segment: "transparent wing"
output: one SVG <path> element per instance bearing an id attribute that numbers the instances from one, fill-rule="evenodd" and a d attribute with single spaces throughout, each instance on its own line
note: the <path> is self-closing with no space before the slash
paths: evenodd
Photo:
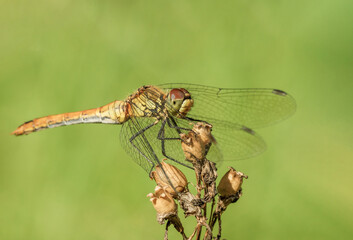
<path id="1" fill-rule="evenodd" d="M 152 124 L 157 120 L 152 118 L 140 117 L 130 119 L 128 122 L 123 124 L 120 134 L 120 138 L 121 144 L 126 152 L 130 155 L 135 162 L 142 167 L 148 174 L 162 159 L 167 158 L 163 155 L 162 148 L 162 141 L 158 139 L 158 135 L 161 130 L 162 125 L 162 121 L 160 121 L 155 125 Z M 180 140 L 176 140 L 179 138 L 179 134 L 173 127 L 172 129 L 167 124 L 165 127 L 165 134 L 164 138 L 176 138 L 173 140 L 164 140 L 164 147 L 165 153 L 170 159 L 175 160 L 175 162 L 185 166 L 192 166 L 189 162 L 185 161 L 185 156 L 182 150 Z M 150 125 L 153 125 L 141 134 L 137 134 Z M 134 135 L 135 137 L 131 142 L 130 140 Z"/>
<path id="2" fill-rule="evenodd" d="M 165 84 L 158 86 L 166 91 L 175 88 L 184 88 L 190 92 L 192 99 L 194 99 L 194 105 L 187 116 L 195 119 L 207 121 L 212 124 L 218 120 L 231 123 L 234 123 L 240 126 L 245 126 L 249 128 L 258 128 L 270 125 L 285 119 L 292 115 L 295 111 L 296 107 L 295 99 L 288 94 L 280 90 L 270 89 L 234 89 L 220 88 L 191 84 L 180 84 Z M 214 129 L 220 126 L 215 126 Z"/>
<path id="3" fill-rule="evenodd" d="M 207 156 L 208 159 L 215 162 L 240 160 L 248 158 L 253 157 L 261 153 L 266 149 L 266 145 L 262 138 L 256 133 L 252 130 L 248 128 L 232 123 L 219 120 L 215 120 L 213 123 L 212 134 L 215 138 L 217 142 L 216 144 L 213 144 Z M 176 119 L 177 125 L 184 127 L 190 126 L 190 124 L 187 120 L 181 119 Z"/>
<path id="4" fill-rule="evenodd" d="M 213 144 L 207 156 L 209 160 L 220 163 L 224 160 L 229 161 L 238 160 L 252 157 L 257 155 L 264 151 L 266 146 L 262 138 L 253 131 L 247 128 L 235 124 L 222 121 L 214 122 L 214 124 L 219 127 L 213 129 L 212 133 L 218 144 Z M 161 121 L 146 130 L 142 133 L 137 135 L 141 130 L 146 128 L 154 123 L 156 119 L 145 118 L 133 118 L 124 124 L 120 132 L 121 143 L 126 152 L 131 156 L 136 163 L 142 167 L 145 171 L 149 173 L 153 167 L 166 157 L 162 154 L 162 141 L 158 139 L 158 135 L 161 130 L 162 125 Z M 166 123 L 164 137 L 166 138 L 164 146 L 165 154 L 171 159 L 175 160 L 175 162 L 183 165 L 192 166 L 189 162 L 185 161 L 185 157 L 181 147 L 180 140 L 168 140 L 168 138 L 179 138 L 179 133 L 175 128 L 171 128 Z M 188 128 L 191 130 L 192 126 L 188 120 L 174 118 L 179 127 Z M 130 142 L 131 136 L 136 136 L 132 142 Z M 187 133 L 186 129 L 181 132 Z"/>
<path id="5" fill-rule="evenodd" d="M 159 153 L 153 149 L 153 145 L 148 140 L 147 129 L 144 133 L 138 134 L 143 129 L 149 126 L 154 123 L 154 119 L 150 118 L 133 118 L 123 124 L 120 134 L 120 141 L 122 146 L 126 152 L 126 153 L 130 155 L 135 162 L 142 167 L 145 171 L 149 173 L 152 168 L 159 163 L 159 156 L 155 152 Z M 133 135 L 136 138 L 132 139 Z"/>

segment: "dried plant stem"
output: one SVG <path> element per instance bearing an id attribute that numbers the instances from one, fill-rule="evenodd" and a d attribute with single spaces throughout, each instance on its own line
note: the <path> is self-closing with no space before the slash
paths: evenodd
<path id="1" fill-rule="evenodd" d="M 170 225 L 170 224 L 169 220 L 166 225 L 165 235 L 164 236 L 164 240 L 168 240 L 168 229 Z"/>
<path id="2" fill-rule="evenodd" d="M 216 240 L 220 240 L 221 236 L 222 226 L 221 227 L 222 221 L 221 220 L 221 216 L 218 217 L 219 227 L 218 233 L 216 239 Z"/>
<path id="3" fill-rule="evenodd" d="M 171 216 L 166 225 L 166 229 L 165 233 L 164 240 L 168 240 L 168 229 L 171 223 L 172 225 L 173 223 L 174 228 L 182 235 L 183 239 L 184 240 L 188 239 L 184 232 L 184 229 L 180 220 L 178 216 L 177 215 L 175 216 Z"/>
<path id="4" fill-rule="evenodd" d="M 202 227 L 203 226 L 199 224 L 197 230 L 196 240 L 200 240 L 201 233 Z"/>

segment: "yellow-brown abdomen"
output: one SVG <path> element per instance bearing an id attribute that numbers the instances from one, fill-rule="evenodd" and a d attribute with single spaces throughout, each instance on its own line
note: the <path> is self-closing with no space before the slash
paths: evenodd
<path id="1" fill-rule="evenodd" d="M 61 114 L 53 115 L 35 119 L 27 122 L 18 127 L 12 134 L 17 136 L 20 135 L 27 134 L 44 129 L 75 124 L 88 123 L 120 124 L 121 124 L 128 120 L 129 116 L 126 110 L 126 102 L 120 101 L 115 101 L 101 107 L 88 110 L 81 111 Z"/>

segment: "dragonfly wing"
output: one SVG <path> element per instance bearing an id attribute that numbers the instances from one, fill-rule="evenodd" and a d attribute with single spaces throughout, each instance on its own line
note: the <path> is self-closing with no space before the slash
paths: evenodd
<path id="1" fill-rule="evenodd" d="M 135 117 L 123 124 L 120 135 L 121 144 L 126 152 L 131 156 L 136 163 L 142 167 L 148 174 L 154 166 L 159 164 L 162 159 L 166 158 L 162 152 L 162 141 L 158 139 L 158 135 L 161 130 L 162 124 L 162 120 L 153 125 L 157 119 L 144 117 Z M 176 138 L 173 140 L 164 140 L 164 146 L 165 154 L 169 157 L 175 160 L 175 162 L 187 166 L 191 166 L 191 164 L 185 161 L 185 156 L 182 150 L 180 140 L 175 139 L 179 138 L 179 134 L 173 127 L 172 129 L 166 124 L 164 138 Z M 142 130 L 148 128 L 148 129 L 141 134 Z M 131 140 L 134 135 L 136 137 L 131 141 Z"/>
<path id="2" fill-rule="evenodd" d="M 155 119 L 150 118 L 133 118 L 123 124 L 120 136 L 122 145 L 125 150 L 133 159 L 136 163 L 142 167 L 148 174 L 154 166 L 166 157 L 162 154 L 162 147 L 161 140 L 157 139 L 162 125 L 161 121 L 154 126 Z M 219 127 L 213 129 L 212 133 L 218 143 L 213 144 L 207 156 L 208 159 L 214 162 L 221 163 L 223 160 L 228 161 L 244 159 L 255 156 L 264 151 L 266 147 L 264 142 L 261 137 L 251 130 L 233 123 L 229 123 L 222 121 L 216 121 L 215 125 Z M 185 161 L 185 157 L 179 140 L 165 140 L 164 148 L 166 155 L 170 158 L 183 165 L 192 166 L 189 162 Z M 165 138 L 178 138 L 179 134 L 177 130 L 166 125 L 165 128 Z M 182 119 L 175 119 L 177 126 L 192 129 L 189 121 Z M 151 125 L 153 125 L 141 134 L 136 134 Z M 188 131 L 183 130 L 184 133 Z M 133 140 L 131 138 L 135 136 Z"/>
<path id="3" fill-rule="evenodd" d="M 155 120 L 150 118 L 131 118 L 130 120 L 123 124 L 120 134 L 120 141 L 122 146 L 126 152 L 126 153 L 130 155 L 135 162 L 142 167 L 145 171 L 149 173 L 154 166 L 158 164 L 159 159 L 156 155 L 154 150 L 151 144 L 146 135 L 147 130 L 142 133 L 141 132 L 143 129 L 153 124 Z M 140 132 L 141 134 L 138 134 Z"/>
<path id="4" fill-rule="evenodd" d="M 223 158 L 225 161 L 240 160 L 256 156 L 261 153 L 266 149 L 266 145 L 262 138 L 257 133 L 250 129 L 233 123 L 221 122 L 214 121 L 215 126 L 212 133 L 216 139 L 218 147 L 223 154 Z"/>
<path id="5" fill-rule="evenodd" d="M 294 98 L 285 92 L 280 90 L 272 89 L 242 89 L 220 88 L 191 84 L 164 84 L 159 86 L 166 91 L 175 88 L 184 88 L 190 92 L 192 99 L 194 99 L 194 105 L 187 116 L 196 119 L 206 121 L 212 124 L 212 121 L 217 120 L 221 120 L 226 122 L 235 123 L 241 126 L 246 126 L 250 128 L 258 128 L 270 125 L 285 119 L 292 115 L 295 111 L 296 105 Z"/>
<path id="6" fill-rule="evenodd" d="M 186 161 L 184 153 L 182 149 L 180 137 L 180 133 L 186 133 L 189 131 L 187 130 L 178 130 L 175 128 L 171 127 L 167 124 L 166 123 L 164 130 L 164 138 L 167 140 L 164 140 L 164 146 L 165 152 L 168 158 L 182 165 L 192 167 L 191 163 Z M 190 130 L 192 130 L 192 125 L 189 124 L 189 121 L 185 120 L 184 120 L 182 125 L 177 125 L 180 127 L 186 128 Z M 171 123 L 173 118 L 175 122 L 177 119 L 173 117 L 169 117 Z"/>
<path id="7" fill-rule="evenodd" d="M 207 156 L 208 159 L 214 162 L 229 161 L 239 160 L 248 158 L 253 157 L 261 153 L 266 149 L 266 145 L 262 138 L 257 133 L 250 129 L 237 124 L 219 120 L 213 120 L 214 127 L 212 129 L 212 134 L 216 140 L 216 144 L 213 144 Z M 177 119 L 177 125 L 185 127 L 188 125 L 190 126 L 189 122 L 183 119 Z"/>

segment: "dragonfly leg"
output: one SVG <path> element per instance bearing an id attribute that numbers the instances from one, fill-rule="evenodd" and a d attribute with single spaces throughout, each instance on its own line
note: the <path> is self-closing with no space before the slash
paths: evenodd
<path id="1" fill-rule="evenodd" d="M 208 124 L 209 124 L 209 123 L 203 120 L 200 120 L 188 117 L 185 116 L 183 119 L 184 119 L 195 122 L 202 122 Z"/>
<path id="2" fill-rule="evenodd" d="M 167 122 L 169 127 L 172 128 L 176 129 L 179 134 L 181 133 L 180 129 L 181 130 L 191 131 L 193 129 L 187 128 L 179 127 L 173 117 L 169 117 L 171 118 L 167 118 Z"/>
<path id="3" fill-rule="evenodd" d="M 164 120 L 158 134 L 158 139 L 161 140 L 161 144 L 162 152 L 163 156 L 179 164 L 189 168 L 191 169 L 195 169 L 194 168 L 187 165 L 167 155 L 165 149 L 165 140 L 180 140 L 180 138 L 166 138 L 164 137 L 165 133 L 165 126 L 168 119 Z"/>
<path id="4" fill-rule="evenodd" d="M 166 173 L 152 147 L 144 135 L 142 135 L 142 134 L 150 128 L 156 125 L 159 121 L 157 119 L 155 122 L 151 124 L 140 130 L 132 136 L 129 140 L 132 145 L 151 165 L 151 168 L 149 172 L 149 177 L 152 178 L 152 172 L 155 166 L 155 163 L 148 158 L 133 142 L 137 137 L 141 135 L 144 139 L 145 142 L 150 149 L 153 155 L 155 161 L 160 167 L 163 173 L 166 177 L 168 182 L 175 192 L 177 192 L 171 181 L 169 177 Z"/>
<path id="5" fill-rule="evenodd" d="M 165 129 L 165 125 L 167 121 L 168 123 L 168 118 L 162 122 L 162 125 L 157 136 L 158 140 L 181 140 L 181 138 L 180 137 L 172 138 L 168 138 L 164 137 Z"/>

